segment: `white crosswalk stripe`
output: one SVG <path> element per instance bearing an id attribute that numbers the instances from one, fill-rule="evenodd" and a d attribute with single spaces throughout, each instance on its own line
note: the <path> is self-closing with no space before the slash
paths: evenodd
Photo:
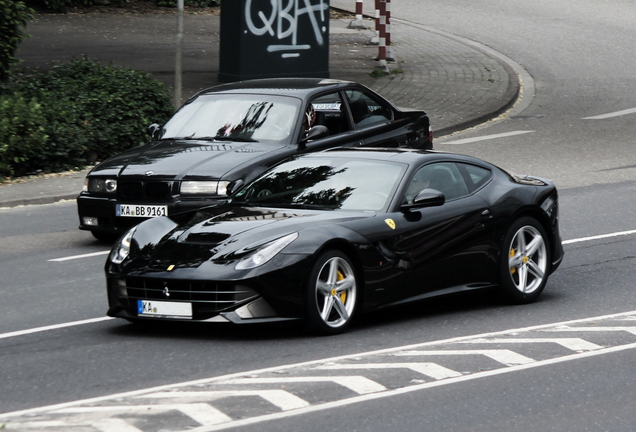
<path id="1" fill-rule="evenodd" d="M 349 376 L 315 377 L 297 377 L 275 378 L 245 378 L 229 380 L 220 382 L 219 384 L 244 384 L 248 385 L 257 384 L 274 384 L 297 383 L 333 382 L 342 386 L 348 388 L 358 394 L 366 394 L 386 390 L 386 388 L 380 384 L 365 377 L 359 376 Z"/>
<path id="2" fill-rule="evenodd" d="M 319 366 L 318 369 L 332 370 L 363 369 L 370 370 L 374 369 L 378 370 L 385 369 L 409 369 L 435 379 L 442 379 L 460 376 L 463 374 L 433 363 L 372 363 L 370 364 L 335 364 Z"/>
<path id="3" fill-rule="evenodd" d="M 510 350 L 418 350 L 416 351 L 407 351 L 396 353 L 395 356 L 456 356 L 479 355 L 485 356 L 505 365 L 513 365 L 528 364 L 534 362 L 534 360 Z"/>
<path id="4" fill-rule="evenodd" d="M 570 350 L 578 352 L 591 351 L 603 348 L 603 347 L 579 338 L 494 338 L 492 339 L 475 339 L 461 342 L 461 343 L 472 344 L 525 344 L 548 343 L 552 343 L 560 345 Z"/>

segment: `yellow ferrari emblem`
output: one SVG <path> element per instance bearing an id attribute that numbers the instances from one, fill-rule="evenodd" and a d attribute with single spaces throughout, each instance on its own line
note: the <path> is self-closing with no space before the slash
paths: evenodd
<path id="1" fill-rule="evenodd" d="M 167 271 L 172 271 L 175 267 L 175 265 L 170 265 L 169 267 L 168 265 Z"/>
<path id="2" fill-rule="evenodd" d="M 385 221 L 387 224 L 391 229 L 395 229 L 396 228 L 396 224 L 395 224 L 394 220 L 390 219 L 385 219 Z"/>

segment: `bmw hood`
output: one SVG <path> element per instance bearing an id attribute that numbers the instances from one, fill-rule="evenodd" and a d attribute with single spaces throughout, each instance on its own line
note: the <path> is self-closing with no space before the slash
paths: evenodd
<path id="1" fill-rule="evenodd" d="M 285 146 L 255 142 L 246 143 L 172 140 L 163 140 L 149 143 L 141 147 L 124 152 L 105 161 L 94 169 L 91 174 L 129 176 L 138 176 L 151 175 L 170 179 L 179 180 L 186 176 L 192 177 L 221 179 L 231 170 L 250 163 L 255 159 L 266 158 L 268 154 L 283 150 Z"/>

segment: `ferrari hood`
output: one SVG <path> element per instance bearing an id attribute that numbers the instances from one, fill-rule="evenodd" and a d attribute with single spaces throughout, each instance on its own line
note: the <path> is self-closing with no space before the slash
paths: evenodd
<path id="1" fill-rule="evenodd" d="M 324 211 L 239 207 L 223 206 L 200 210 L 189 220 L 180 224 L 165 218 L 165 223 L 159 223 L 152 219 L 139 225 L 135 236 L 139 240 L 140 248 L 144 245 L 148 260 L 156 263 L 171 262 L 189 262 L 188 266 L 197 265 L 209 260 L 224 260 L 243 255 L 271 241 L 291 233 L 314 229 L 321 225 L 339 223 L 373 216 L 373 214 L 339 211 Z M 163 263 L 156 266 L 163 267 Z"/>
<path id="2" fill-rule="evenodd" d="M 180 228 L 179 233 L 176 237 L 179 243 L 204 244 L 211 246 L 217 246 L 224 243 L 228 246 L 256 242 L 265 242 L 288 233 L 301 230 L 311 226 L 366 217 L 358 213 L 331 211 L 320 211 L 284 209 L 238 207 L 233 209 L 229 208 L 218 214 L 211 215 L 204 211 L 200 211 L 191 221 Z"/>
<path id="3" fill-rule="evenodd" d="M 284 146 L 257 142 L 250 143 L 173 140 L 163 140 L 150 143 L 144 146 L 120 154 L 105 161 L 94 169 L 91 174 L 129 176 L 140 176 L 149 175 L 178 180 L 185 176 L 211 178 L 219 179 L 224 177 L 229 171 L 244 164 L 248 164 L 255 159 L 263 158 L 268 154 L 284 148 Z"/>

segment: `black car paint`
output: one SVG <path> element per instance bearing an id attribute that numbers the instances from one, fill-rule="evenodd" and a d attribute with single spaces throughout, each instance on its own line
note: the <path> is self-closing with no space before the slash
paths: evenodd
<path id="1" fill-rule="evenodd" d="M 116 195 L 82 192 L 77 199 L 80 229 L 87 230 L 105 238 L 120 234 L 145 219 L 115 217 L 115 208 L 118 203 L 127 204 L 168 205 L 168 213 L 173 214 L 191 210 L 218 203 L 218 197 L 193 196 L 183 197 L 180 193 L 180 181 L 185 180 L 222 180 L 231 182 L 235 189 L 255 178 L 271 166 L 290 156 L 344 146 L 351 147 L 407 147 L 431 149 L 433 144 L 429 139 L 430 123 L 427 115 L 422 111 L 401 111 L 387 101 L 375 95 L 393 109 L 393 119 L 361 129 L 357 129 L 307 142 L 302 141 L 302 112 L 292 137 L 300 137 L 282 145 L 267 143 L 218 142 L 171 139 L 154 139 L 142 146 L 112 157 L 98 165 L 89 173 L 88 177 L 117 178 L 125 187 L 119 188 Z M 223 85 L 202 91 L 190 100 L 195 99 L 199 94 L 224 92 L 231 93 L 285 94 L 303 100 L 303 107 L 310 99 L 338 90 L 343 96 L 345 90 L 371 91 L 358 83 L 333 80 L 307 79 L 265 79 Z M 156 184 L 160 184 L 162 188 L 155 187 L 154 192 L 126 196 L 125 188 L 126 182 L 144 191 Z M 82 217 L 99 217 L 99 226 L 89 226 L 82 223 Z M 343 111 L 348 117 L 347 121 L 352 125 L 353 119 L 345 97 Z"/>
<path id="2" fill-rule="evenodd" d="M 396 198 L 385 213 L 298 210 L 238 207 L 230 204 L 202 209 L 192 214 L 182 215 L 180 223 L 164 218 L 150 220 L 140 225 L 135 234 L 135 247 L 140 253 L 120 266 L 106 261 L 110 306 L 109 315 L 132 319 L 137 318 L 134 306 L 115 296 L 115 287 L 127 277 L 136 276 L 163 281 L 182 280 L 216 280 L 249 285 L 272 306 L 276 313 L 268 319 L 247 322 L 300 318 L 304 316 L 304 288 L 315 258 L 326 249 L 339 249 L 351 257 L 362 286 L 363 312 L 434 296 L 496 286 L 504 236 L 512 222 L 523 215 L 530 215 L 539 221 L 548 234 L 548 246 L 551 258 L 550 274 L 560 265 L 563 253 L 558 226 L 558 193 L 551 183 L 523 184 L 493 165 L 468 157 L 438 153 L 427 153 L 411 165 L 404 178 L 408 178 L 422 163 L 447 160 L 476 164 L 492 171 L 491 179 L 468 197 L 438 205 L 406 210 Z M 251 247 L 296 231 L 300 236 L 272 260 L 261 267 L 244 271 L 233 269 L 237 258 Z M 226 318 L 236 323 L 244 321 L 231 312 L 241 305 L 235 305 L 222 313 Z M 195 312 L 194 320 L 208 320 L 223 311 L 204 314 Z M 394 196 L 401 197 L 406 187 L 403 183 Z"/>

